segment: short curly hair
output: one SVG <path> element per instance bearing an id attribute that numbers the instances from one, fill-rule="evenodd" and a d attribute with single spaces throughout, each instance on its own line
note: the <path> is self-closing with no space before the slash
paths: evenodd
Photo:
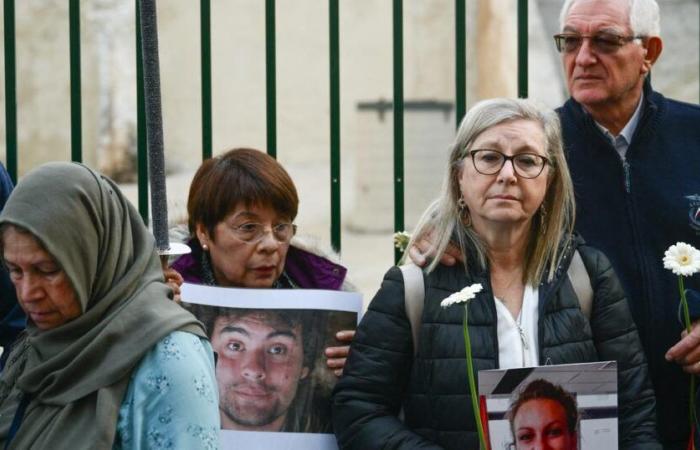
<path id="1" fill-rule="evenodd" d="M 574 396 L 565 390 L 560 386 L 543 379 L 535 379 L 526 386 L 517 396 L 511 404 L 506 416 L 510 424 L 511 431 L 515 436 L 514 425 L 514 421 L 518 411 L 522 405 L 531 400 L 538 399 L 549 399 L 558 402 L 564 408 L 568 430 L 570 434 L 577 433 L 579 417 L 577 402 Z"/>

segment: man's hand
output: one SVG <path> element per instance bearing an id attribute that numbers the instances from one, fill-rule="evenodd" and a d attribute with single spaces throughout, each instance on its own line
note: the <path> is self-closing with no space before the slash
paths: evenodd
<path id="1" fill-rule="evenodd" d="M 181 303 L 181 297 L 180 286 L 183 284 L 184 280 L 179 272 L 172 268 L 165 268 L 163 272 L 166 284 L 173 290 L 174 296 L 173 300 L 177 303 Z"/>
<path id="2" fill-rule="evenodd" d="M 434 244 L 435 238 L 432 228 L 429 232 L 417 237 L 414 245 L 410 247 L 408 251 L 409 257 L 413 263 L 420 267 L 424 267 L 428 262 L 427 257 L 434 257 Z M 455 265 L 458 261 L 463 262 L 463 257 L 459 249 L 450 242 L 440 260 L 440 263 L 447 266 Z"/>
<path id="3" fill-rule="evenodd" d="M 685 372 L 696 375 L 700 374 L 700 319 L 692 322 L 690 334 L 685 329 L 681 334 L 681 340 L 667 351 L 665 356 L 668 361 L 674 361 L 681 365 Z"/>
<path id="4" fill-rule="evenodd" d="M 348 344 L 343 346 L 331 347 L 325 348 L 325 354 L 328 359 L 327 362 L 328 367 L 333 370 L 336 376 L 339 377 L 342 375 L 350 347 Z M 349 344 L 355 336 L 355 330 L 343 330 L 336 333 L 336 340 Z"/>

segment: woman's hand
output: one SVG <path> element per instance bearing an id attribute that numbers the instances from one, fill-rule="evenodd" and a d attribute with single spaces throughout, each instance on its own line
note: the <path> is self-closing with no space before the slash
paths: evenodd
<path id="1" fill-rule="evenodd" d="M 166 284 L 173 290 L 174 295 L 173 299 L 177 304 L 181 303 L 181 296 L 180 287 L 184 281 L 183 277 L 174 269 L 169 267 L 163 270 L 163 272 Z"/>
<path id="2" fill-rule="evenodd" d="M 325 354 L 328 359 L 327 362 L 328 367 L 333 370 L 336 376 L 339 377 L 342 375 L 343 371 L 350 348 L 349 343 L 351 342 L 355 334 L 355 330 L 343 330 L 336 333 L 336 339 L 341 342 L 348 344 L 343 346 L 329 347 L 325 349 Z"/>

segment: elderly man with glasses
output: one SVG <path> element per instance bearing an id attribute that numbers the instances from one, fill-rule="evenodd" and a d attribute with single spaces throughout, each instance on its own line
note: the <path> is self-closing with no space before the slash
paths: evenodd
<path id="1" fill-rule="evenodd" d="M 577 201 L 577 228 L 589 244 L 599 248 L 610 258 L 624 286 L 645 350 L 657 398 L 658 431 L 666 449 L 685 448 L 688 438 L 688 374 L 700 374 L 700 325 L 696 321 L 690 335 L 681 338 L 682 326 L 678 319 L 679 296 L 676 277 L 661 264 L 664 251 L 679 240 L 697 246 L 700 240 L 700 107 L 668 99 L 651 88 L 649 74 L 663 47 L 659 32 L 659 9 L 655 0 L 567 0 L 561 11 L 561 33 L 553 37 L 560 52 L 571 98 L 559 109 L 566 149 Z M 686 286 L 691 288 L 690 296 L 695 298 L 700 287 L 700 274 L 686 279 Z"/>

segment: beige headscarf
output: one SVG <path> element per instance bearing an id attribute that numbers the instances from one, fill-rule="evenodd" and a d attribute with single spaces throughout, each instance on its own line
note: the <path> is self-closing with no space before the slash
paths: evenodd
<path id="1" fill-rule="evenodd" d="M 17 344 L 0 379 L 0 446 L 4 446 L 17 407 L 25 392 L 32 396 L 18 432 L 11 442 L 11 448 L 92 449 L 108 449 L 113 446 L 119 409 L 132 371 L 146 353 L 159 341 L 174 330 L 188 331 L 204 337 L 204 330 L 194 317 L 169 299 L 154 241 L 137 212 L 112 181 L 78 163 L 50 163 L 33 170 L 22 179 L 10 197 L 0 217 L 0 224 L 12 224 L 28 230 L 60 264 L 70 280 L 82 307 L 82 316 L 48 331 L 41 331 L 29 320 L 25 338 Z"/>

